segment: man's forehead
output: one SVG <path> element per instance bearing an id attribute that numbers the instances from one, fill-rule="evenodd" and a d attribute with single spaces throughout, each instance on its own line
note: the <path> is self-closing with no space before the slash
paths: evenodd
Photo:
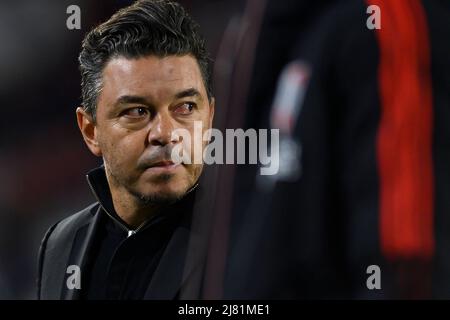
<path id="1" fill-rule="evenodd" d="M 150 93 L 154 91 L 164 90 L 168 93 L 173 90 L 174 92 L 188 88 L 196 88 L 201 94 L 205 93 L 201 73 L 195 58 L 189 55 L 182 56 L 169 56 L 165 57 L 149 56 L 129 59 L 121 56 L 114 58 L 108 62 L 103 72 L 103 85 L 104 93 L 111 94 L 118 96 L 131 93 L 140 94 Z"/>

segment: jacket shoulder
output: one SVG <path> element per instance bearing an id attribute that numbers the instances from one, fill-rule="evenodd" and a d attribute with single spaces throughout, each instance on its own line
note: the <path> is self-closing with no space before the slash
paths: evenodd
<path id="1" fill-rule="evenodd" d="M 99 207 L 99 203 L 96 202 L 80 211 L 65 218 L 56 223 L 48 229 L 43 238 L 40 245 L 38 257 L 37 299 L 42 299 L 42 294 L 41 290 L 42 286 L 43 273 L 45 273 L 46 267 L 52 264 L 52 257 L 57 257 L 66 252 L 71 245 L 78 229 L 85 224 L 91 221 Z"/>
<path id="2" fill-rule="evenodd" d="M 51 231 L 46 240 L 50 243 L 58 240 L 62 237 L 66 236 L 71 235 L 78 230 L 78 228 L 87 223 L 93 218 L 99 207 L 99 203 L 97 202 L 87 207 L 82 210 L 67 217 L 63 219 L 50 228 L 48 232 Z"/>

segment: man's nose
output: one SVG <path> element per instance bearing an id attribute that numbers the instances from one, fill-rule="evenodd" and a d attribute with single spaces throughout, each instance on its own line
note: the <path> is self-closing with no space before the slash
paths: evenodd
<path id="1" fill-rule="evenodd" d="M 169 114 L 162 113 L 158 113 L 154 119 L 154 124 L 151 129 L 149 133 L 148 140 L 151 145 L 165 145 L 171 143 L 176 143 L 175 138 L 172 139 L 172 133 L 175 129 L 173 125 L 172 120 Z"/>

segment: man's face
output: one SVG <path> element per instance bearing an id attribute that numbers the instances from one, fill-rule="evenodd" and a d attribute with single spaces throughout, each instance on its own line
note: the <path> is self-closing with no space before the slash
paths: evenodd
<path id="1" fill-rule="evenodd" d="M 184 56 L 170 56 L 163 58 L 149 56 L 136 59 L 117 57 L 108 62 L 103 72 L 103 88 L 98 100 L 96 122 L 93 128 L 93 145 L 88 144 L 91 150 L 96 154 L 103 157 L 110 187 L 122 192 L 127 192 L 146 201 L 165 202 L 173 201 L 183 196 L 196 182 L 202 171 L 202 164 L 172 164 L 171 159 L 171 152 L 174 146 L 182 142 L 171 136 L 174 129 L 187 129 L 191 134 L 191 139 L 200 138 L 200 141 L 191 141 L 195 144 L 205 145 L 200 136 L 194 134 L 194 121 L 201 121 L 204 131 L 211 127 L 215 104 L 209 102 L 204 84 L 198 64 L 193 56 Z"/>

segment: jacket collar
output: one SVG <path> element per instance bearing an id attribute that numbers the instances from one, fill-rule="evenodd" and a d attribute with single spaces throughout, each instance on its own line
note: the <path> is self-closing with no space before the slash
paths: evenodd
<path id="1" fill-rule="evenodd" d="M 106 176 L 104 165 L 89 171 L 86 177 L 89 185 L 93 194 L 107 215 L 129 233 L 133 230 L 128 224 L 119 217 L 114 208 L 113 202 Z M 194 197 L 195 192 L 198 187 L 198 182 L 194 186 L 189 189 L 184 197 L 170 207 L 176 211 L 179 209 L 186 209 L 190 210 L 190 208 L 183 208 L 187 205 L 192 207 L 191 203 Z M 166 210 L 162 210 L 164 215 Z M 144 221 L 144 226 L 147 224 Z"/>
<path id="2" fill-rule="evenodd" d="M 87 173 L 86 178 L 88 183 L 94 196 L 99 203 L 105 213 L 112 219 L 121 227 L 128 232 L 133 229 L 118 216 L 114 208 L 113 202 L 106 176 L 105 171 L 104 165 L 101 166 L 90 171 Z"/>

